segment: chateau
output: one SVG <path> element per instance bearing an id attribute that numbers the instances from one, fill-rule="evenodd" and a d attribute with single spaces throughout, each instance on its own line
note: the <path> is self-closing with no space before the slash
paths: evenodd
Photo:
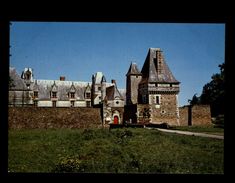
<path id="1" fill-rule="evenodd" d="M 180 89 L 180 83 L 173 75 L 164 58 L 163 51 L 159 48 L 150 48 L 147 54 L 145 61 L 140 71 L 136 63 L 131 63 L 126 75 L 126 90 L 118 89 L 116 81 L 112 79 L 111 83 L 107 82 L 103 72 L 98 72 L 92 75 L 91 82 L 75 81 L 67 81 L 64 75 L 57 80 L 46 80 L 34 79 L 33 69 L 29 68 L 25 68 L 21 75 L 17 74 L 16 70 L 10 67 L 9 73 L 13 84 L 9 89 L 9 106 L 19 106 L 53 108 L 59 108 L 63 107 L 70 108 L 100 108 L 100 112 L 102 120 L 102 125 L 112 124 L 134 123 L 149 124 L 147 123 L 158 124 L 166 123 L 173 126 L 207 124 L 211 122 L 209 106 L 190 106 L 178 107 L 178 96 Z"/>
<path id="2" fill-rule="evenodd" d="M 179 113 L 178 100 L 179 86 L 180 82 L 176 80 L 165 61 L 162 51 L 158 48 L 150 48 L 144 63 L 141 72 L 135 63 L 131 63 L 130 67 L 126 75 L 126 99 L 127 105 L 125 109 L 129 113 L 132 118 L 129 119 L 133 122 L 143 122 L 162 123 L 166 122 L 171 125 L 179 125 Z"/>
<path id="3" fill-rule="evenodd" d="M 9 106 L 46 107 L 101 107 L 104 100 L 107 107 L 117 109 L 122 108 L 123 112 L 124 102 L 124 98 L 118 89 L 115 80 L 111 80 L 111 83 L 106 82 L 105 77 L 102 72 L 98 72 L 92 76 L 92 82 L 66 81 L 64 76 L 61 76 L 59 80 L 39 80 L 33 78 L 33 70 L 30 68 L 25 68 L 20 77 L 14 68 L 9 68 L 10 76 L 13 81 L 14 86 L 9 89 Z M 114 109 L 113 114 L 105 115 L 107 123 L 113 121 L 118 124 L 122 122 L 122 119 L 118 111 Z"/>

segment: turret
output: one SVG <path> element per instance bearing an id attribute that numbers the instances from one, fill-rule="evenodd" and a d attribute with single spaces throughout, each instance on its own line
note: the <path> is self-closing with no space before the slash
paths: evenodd
<path id="1" fill-rule="evenodd" d="M 136 63 L 131 63 L 131 64 L 128 71 L 126 75 L 126 104 L 128 105 L 132 104 L 136 104 L 138 101 L 138 87 L 140 80 L 141 82 L 142 76 L 142 75 L 139 70 Z"/>

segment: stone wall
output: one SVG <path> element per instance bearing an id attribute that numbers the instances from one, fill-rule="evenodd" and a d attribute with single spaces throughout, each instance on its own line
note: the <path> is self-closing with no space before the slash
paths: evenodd
<path id="1" fill-rule="evenodd" d="M 180 126 L 188 126 L 188 110 L 189 110 L 188 106 L 184 106 L 179 108 L 180 122 Z"/>
<path id="2" fill-rule="evenodd" d="M 182 126 L 195 125 L 193 126 L 200 125 L 210 125 L 211 123 L 211 115 L 210 106 L 208 105 L 194 105 L 192 106 L 186 106 L 180 107 L 179 111 L 180 113 L 180 125 Z"/>
<path id="3" fill-rule="evenodd" d="M 25 128 L 23 129 L 44 128 L 85 128 L 94 127 L 96 128 L 101 126 L 101 117 L 99 108 L 44 108 L 24 107 L 8 107 L 8 120 L 9 128 L 18 129 Z"/>
<path id="4" fill-rule="evenodd" d="M 210 106 L 208 105 L 194 105 L 192 108 L 192 125 L 210 125 L 211 123 L 211 115 Z"/>

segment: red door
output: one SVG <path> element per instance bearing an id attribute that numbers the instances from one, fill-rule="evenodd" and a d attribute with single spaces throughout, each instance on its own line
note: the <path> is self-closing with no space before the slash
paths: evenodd
<path id="1" fill-rule="evenodd" d="M 114 116 L 114 124 L 119 124 L 119 121 L 118 116 Z"/>

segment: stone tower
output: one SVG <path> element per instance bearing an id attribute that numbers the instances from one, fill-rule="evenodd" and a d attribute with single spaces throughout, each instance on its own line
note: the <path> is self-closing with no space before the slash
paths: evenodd
<path id="1" fill-rule="evenodd" d="M 92 76 L 92 98 L 91 96 L 92 100 L 92 105 L 97 105 L 102 103 L 102 95 L 101 97 L 102 89 L 101 91 L 102 87 L 102 83 L 101 82 L 103 77 L 103 73 L 101 72 L 97 72 L 93 75 Z"/>
<path id="2" fill-rule="evenodd" d="M 104 101 L 106 94 L 106 79 L 104 75 L 103 74 L 101 81 L 101 100 Z"/>
<path id="3" fill-rule="evenodd" d="M 136 63 L 131 63 L 131 64 L 128 71 L 126 75 L 126 104 L 129 105 L 133 104 L 137 104 L 138 100 L 138 86 L 142 78 L 142 75 L 139 70 Z"/>
<path id="4" fill-rule="evenodd" d="M 179 125 L 179 119 L 178 100 L 179 86 L 180 82 L 176 80 L 165 61 L 162 51 L 158 48 L 150 48 L 144 64 L 141 71 L 142 75 L 142 79 L 139 85 L 139 99 L 138 103 L 143 104 L 145 109 L 141 109 L 143 107 L 139 107 L 138 112 L 139 116 L 143 116 L 142 113 L 143 110 L 147 111 L 146 105 L 150 113 L 147 117 L 149 118 L 149 122 L 158 123 L 163 123 L 165 122 L 171 125 Z"/>
<path id="5" fill-rule="evenodd" d="M 27 87 L 27 89 L 29 89 L 31 84 L 33 83 L 33 73 L 32 68 L 25 68 L 23 72 L 22 73 L 21 78 L 25 80 L 24 81 Z"/>

